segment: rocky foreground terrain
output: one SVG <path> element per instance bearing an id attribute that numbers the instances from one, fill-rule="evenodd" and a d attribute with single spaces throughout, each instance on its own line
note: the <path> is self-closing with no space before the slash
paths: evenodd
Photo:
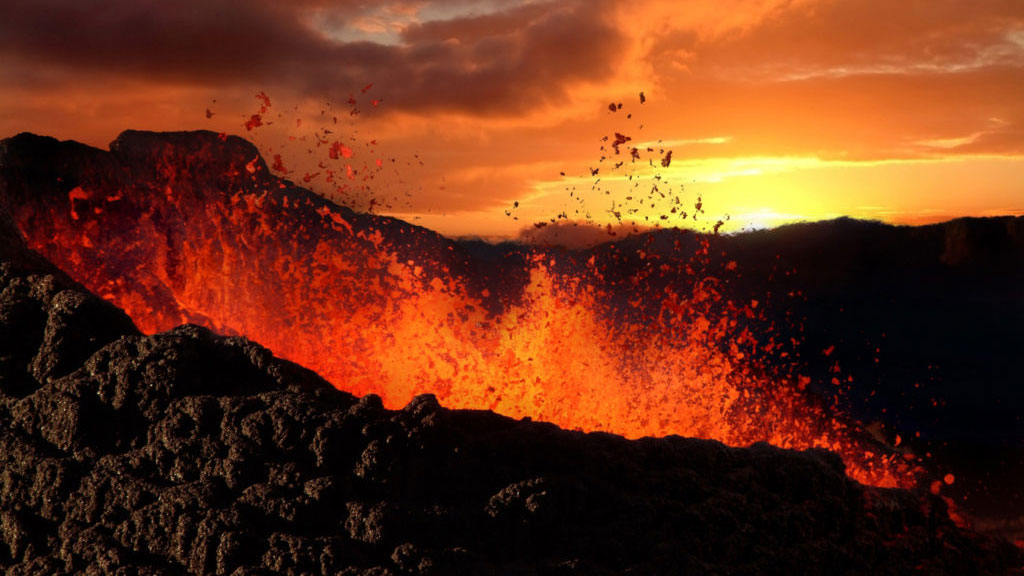
<path id="1" fill-rule="evenodd" d="M 846 478 L 840 458 L 824 451 L 788 452 L 764 445 L 741 448 L 677 437 L 628 441 L 613 435 L 565 431 L 544 423 L 516 421 L 483 411 L 450 411 L 423 395 L 400 411 L 385 410 L 374 395 L 359 399 L 336 390 L 312 372 L 276 358 L 257 344 L 187 326 L 149 337 L 139 334 L 126 315 L 90 294 L 23 246 L 0 207 L 0 508 L 0 566 L 9 574 L 730 574 L 1019 574 L 1024 558 L 1018 548 L 955 527 L 940 499 L 924 494 L 864 487 Z"/>

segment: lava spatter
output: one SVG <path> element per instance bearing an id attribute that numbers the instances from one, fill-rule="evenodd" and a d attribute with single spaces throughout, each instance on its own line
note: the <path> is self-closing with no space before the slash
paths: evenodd
<path id="1" fill-rule="evenodd" d="M 825 447 L 842 455 L 853 478 L 883 487 L 917 483 L 917 464 L 865 441 L 850 425 L 801 393 L 797 376 L 775 360 L 773 339 L 757 321 L 762 310 L 752 303 L 731 302 L 719 288 L 721 280 L 700 270 L 708 250 L 706 240 L 696 252 L 679 243 L 677 251 L 658 255 L 612 247 L 583 254 L 524 248 L 497 267 L 488 268 L 442 237 L 396 220 L 355 213 L 273 177 L 252 146 L 237 138 L 222 140 L 212 133 L 172 134 L 125 133 L 104 157 L 108 170 L 79 170 L 72 178 L 84 193 L 37 190 L 18 201 L 35 205 L 18 213 L 21 230 L 32 246 L 93 291 L 126 310 L 142 330 L 151 334 L 189 321 L 261 342 L 279 355 L 312 368 L 339 387 L 356 394 L 379 394 L 388 407 L 404 406 L 415 394 L 433 393 L 449 408 L 491 409 L 507 415 L 549 421 L 568 429 L 601 430 L 632 437 L 680 434 L 742 445 L 763 441 L 790 448 Z"/>

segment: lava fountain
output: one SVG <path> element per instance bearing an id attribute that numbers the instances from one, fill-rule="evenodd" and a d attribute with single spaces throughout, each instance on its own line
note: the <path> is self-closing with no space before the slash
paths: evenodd
<path id="1" fill-rule="evenodd" d="M 913 456 L 885 450 L 803 391 L 806 383 L 780 356 L 780 339 L 762 317 L 758 302 L 732 302 L 701 265 L 708 244 L 677 243 L 672 254 L 628 254 L 636 267 L 626 275 L 616 272 L 617 250 L 566 252 L 525 248 L 497 263 L 483 263 L 455 242 L 397 220 L 352 212 L 272 175 L 254 147 L 242 139 L 205 132 L 165 134 L 125 132 L 105 151 L 23 135 L 8 142 L 7 181 L 26 184 L 1 191 L 29 244 L 95 293 L 124 309 L 144 332 L 153 333 L 189 322 L 261 342 L 276 354 L 315 370 L 338 387 L 356 395 L 378 394 L 389 408 L 405 405 L 415 394 L 432 393 L 447 407 L 480 409 L 551 422 L 565 428 L 616 433 L 630 437 L 677 434 L 743 445 L 764 441 L 787 448 L 823 447 L 840 453 L 852 478 L 879 486 L 916 486 L 922 470 Z M 34 151 L 20 156 L 13 152 L 18 146 Z"/>

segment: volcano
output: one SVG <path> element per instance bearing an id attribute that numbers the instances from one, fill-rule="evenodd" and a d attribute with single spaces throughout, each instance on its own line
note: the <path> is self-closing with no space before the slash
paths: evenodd
<path id="1" fill-rule="evenodd" d="M 888 268 L 908 270 L 906 283 L 938 279 L 942 294 L 966 294 L 979 273 L 1008 304 L 1020 303 L 1003 281 L 1020 274 L 1019 221 L 963 222 L 918 232 L 900 255 L 857 241 L 856 267 L 838 268 L 820 236 L 845 229 L 844 238 L 887 238 L 907 231 L 850 222 L 728 238 L 665 230 L 583 251 L 459 243 L 401 221 L 351 212 L 271 174 L 253 146 L 240 139 L 207 132 L 162 134 L 126 132 L 105 151 L 27 134 L 4 140 L 0 152 L 0 194 L 5 264 L 4 318 L 5 343 L 4 418 L 8 423 L 4 534 L 11 567 L 74 572 L 88 565 L 227 573 L 251 567 L 294 572 L 500 573 L 751 572 L 837 567 L 855 572 L 1003 573 L 1021 566 L 1018 551 L 953 525 L 946 497 L 890 489 L 929 486 L 932 464 L 913 446 L 913 436 L 952 439 L 984 414 L 976 404 L 958 403 L 947 412 L 898 407 L 910 375 L 885 388 L 856 367 L 880 361 L 892 344 L 870 340 L 887 312 L 898 310 L 900 291 L 875 315 L 857 313 L 837 286 L 856 280 L 866 307 Z M 1012 437 L 1020 420 L 990 417 L 978 438 Z M 279 356 L 317 370 L 324 380 L 237 336 L 261 342 Z M 900 365 L 910 372 L 928 354 L 907 355 Z M 622 439 L 678 434 L 709 440 Z M 806 354 L 806 342 L 829 353 Z M 861 322 L 835 322 L 848 312 Z M 952 481 L 930 483 L 937 494 Z"/>

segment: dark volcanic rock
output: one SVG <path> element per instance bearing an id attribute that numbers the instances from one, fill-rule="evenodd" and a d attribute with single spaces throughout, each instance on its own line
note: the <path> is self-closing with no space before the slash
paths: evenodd
<path id="1" fill-rule="evenodd" d="M 10 574 L 675 574 L 833 573 L 838 574 L 1002 574 L 1021 568 L 1024 559 L 1016 548 L 954 527 L 940 499 L 908 492 L 865 488 L 845 477 L 840 459 L 824 451 L 788 452 L 761 444 L 745 449 L 676 437 L 628 441 L 614 435 L 568 432 L 546 424 L 512 420 L 487 412 L 445 410 L 430 397 L 419 397 L 401 411 L 386 411 L 374 395 L 358 399 L 336 390 L 310 371 L 277 359 L 257 344 L 188 326 L 150 337 L 140 336 L 125 316 L 28 256 L 35 266 L 6 262 L 0 267 L 0 565 Z"/>

